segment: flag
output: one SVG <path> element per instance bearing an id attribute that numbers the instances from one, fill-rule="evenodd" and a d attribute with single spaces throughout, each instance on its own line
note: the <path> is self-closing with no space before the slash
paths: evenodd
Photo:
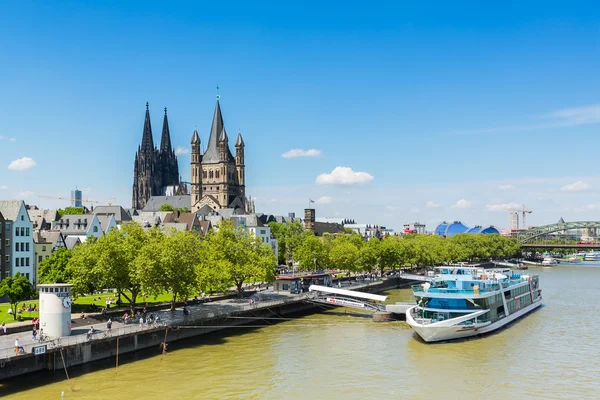
<path id="1" fill-rule="evenodd" d="M 311 199 L 309 199 L 309 203 L 315 203 L 315 201 Z"/>

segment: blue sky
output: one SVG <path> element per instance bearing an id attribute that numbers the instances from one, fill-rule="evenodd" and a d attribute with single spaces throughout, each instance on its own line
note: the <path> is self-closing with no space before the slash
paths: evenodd
<path id="1" fill-rule="evenodd" d="M 114 2 L 5 2 L 0 9 L 0 198 L 20 198 L 47 208 L 66 204 L 38 196 L 66 196 L 77 184 L 89 198 L 130 205 L 134 153 L 141 139 L 145 104 L 149 100 L 155 140 L 159 140 L 164 106 L 168 107 L 173 145 L 187 148 L 195 125 L 206 142 L 215 102 L 215 86 L 219 84 L 225 124 L 230 135 L 240 129 L 246 143 L 247 193 L 255 197 L 258 212 L 284 214 L 303 211 L 309 198 L 317 200 L 317 217 L 343 217 L 400 228 L 405 221 L 423 221 L 431 230 L 438 221 L 460 219 L 466 223 L 507 226 L 507 214 L 502 205 L 524 203 L 535 212 L 527 220 L 532 224 L 554 223 L 561 215 L 567 220 L 600 219 L 600 187 L 597 164 L 600 141 L 600 11 L 594 3 L 504 2 L 494 7 L 478 2 L 455 4 L 436 2 L 423 4 L 328 2 L 216 3 Z M 318 156 L 281 157 L 291 149 L 318 150 Z M 178 157 L 184 179 L 189 179 L 189 153 Z"/>

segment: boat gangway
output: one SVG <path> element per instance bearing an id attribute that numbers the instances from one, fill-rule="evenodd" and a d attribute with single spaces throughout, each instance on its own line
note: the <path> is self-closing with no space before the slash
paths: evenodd
<path id="1" fill-rule="evenodd" d="M 379 295 L 351 290 L 315 285 L 310 285 L 309 290 L 310 294 L 307 300 L 318 303 L 322 303 L 333 306 L 338 306 L 364 309 L 375 312 L 380 311 L 385 311 L 385 306 L 383 303 L 387 298 L 387 296 Z"/>
<path id="2" fill-rule="evenodd" d="M 422 281 L 431 282 L 434 278 L 433 276 L 429 276 L 421 275 L 406 273 L 401 273 L 399 277 L 403 279 L 409 280 Z"/>

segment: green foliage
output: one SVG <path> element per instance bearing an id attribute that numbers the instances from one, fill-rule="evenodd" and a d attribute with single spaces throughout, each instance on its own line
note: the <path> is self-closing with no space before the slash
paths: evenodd
<path id="1" fill-rule="evenodd" d="M 166 204 L 162 204 L 159 209 L 160 212 L 171 212 L 178 211 L 181 213 L 189 213 L 190 211 L 191 210 L 187 207 L 184 207 L 176 208 L 173 206 L 169 204 L 165 203 Z"/>
<path id="2" fill-rule="evenodd" d="M 196 269 L 200 262 L 200 242 L 197 235 L 191 232 L 172 231 L 167 234 L 160 232 L 155 232 L 145 244 L 135 261 L 137 274 L 142 290 L 146 293 L 157 295 L 166 292 L 172 293 L 171 310 L 175 310 L 176 300 L 186 300 L 197 289 Z"/>
<path id="3" fill-rule="evenodd" d="M 241 295 L 244 283 L 267 282 L 273 280 L 274 268 L 277 261 L 275 256 L 268 245 L 264 244 L 260 239 L 240 229 L 235 229 L 229 221 L 222 221 L 218 226 L 218 230 L 210 232 L 204 242 L 198 275 L 201 279 L 221 287 L 235 286 Z"/>
<path id="4" fill-rule="evenodd" d="M 303 241 L 306 233 L 302 225 L 298 220 L 290 223 L 283 223 L 271 222 L 268 224 L 273 234 L 278 241 L 279 264 L 285 264 L 297 258 L 296 252 L 298 248 Z"/>
<path id="5" fill-rule="evenodd" d="M 0 297 L 7 296 L 12 309 L 14 319 L 16 320 L 17 316 L 17 304 L 22 301 L 29 299 L 33 293 L 33 287 L 27 278 L 19 273 L 18 273 L 13 277 L 6 278 L 0 282 Z"/>
<path id="6" fill-rule="evenodd" d="M 64 215 L 78 215 L 85 214 L 85 211 L 83 207 L 67 207 L 63 209 L 58 209 L 57 211 L 61 217 Z"/>
<path id="7" fill-rule="evenodd" d="M 56 250 L 51 256 L 44 260 L 39 264 L 38 271 L 39 282 L 43 284 L 56 283 L 68 283 L 71 279 L 72 275 L 70 270 L 67 267 L 69 261 L 72 255 L 72 251 L 61 247 Z"/>

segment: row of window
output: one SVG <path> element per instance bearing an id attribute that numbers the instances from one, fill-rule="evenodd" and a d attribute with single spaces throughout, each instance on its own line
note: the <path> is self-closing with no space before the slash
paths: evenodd
<path id="1" fill-rule="evenodd" d="M 28 242 L 16 242 L 15 245 L 15 252 L 24 251 L 30 251 L 30 243 Z"/>
<path id="2" fill-rule="evenodd" d="M 15 230 L 15 236 L 30 236 L 30 228 L 28 227 L 17 227 Z"/>
<path id="3" fill-rule="evenodd" d="M 52 288 L 45 287 L 41 287 L 40 290 L 41 292 L 50 293 L 70 293 L 70 288 L 68 287 L 60 287 L 56 288 L 50 287 Z"/>
<path id="4" fill-rule="evenodd" d="M 30 265 L 30 258 L 28 257 L 22 257 L 18 258 L 15 258 L 15 266 L 18 267 L 29 267 Z"/>

